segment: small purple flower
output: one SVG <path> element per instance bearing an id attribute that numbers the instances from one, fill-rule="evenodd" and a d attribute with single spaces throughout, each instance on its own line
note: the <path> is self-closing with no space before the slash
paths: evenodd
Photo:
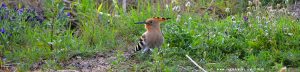
<path id="1" fill-rule="evenodd" d="M 245 22 L 248 22 L 248 18 L 249 17 L 245 16 L 243 18 Z"/>
<path id="2" fill-rule="evenodd" d="M 18 12 L 20 14 L 22 14 L 24 11 L 24 7 L 23 7 L 19 9 Z"/>
<path id="3" fill-rule="evenodd" d="M 71 13 L 69 11 L 67 14 L 68 17 L 71 17 Z"/>
<path id="4" fill-rule="evenodd" d="M 12 36 L 12 34 L 7 32 L 6 31 L 4 28 L 1 28 L 0 31 L 1 32 L 0 35 L 2 34 L 10 36 Z"/>
<path id="5" fill-rule="evenodd" d="M 1 32 L 3 35 L 6 31 L 4 28 L 1 28 Z"/>
<path id="6" fill-rule="evenodd" d="M 7 5 L 4 3 L 2 3 L 1 8 L 7 9 Z"/>

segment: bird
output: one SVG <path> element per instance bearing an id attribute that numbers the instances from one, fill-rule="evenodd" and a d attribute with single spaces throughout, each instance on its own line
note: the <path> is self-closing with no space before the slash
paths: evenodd
<path id="1" fill-rule="evenodd" d="M 135 46 L 134 51 L 135 52 L 139 51 L 143 49 L 142 53 L 148 52 L 150 51 L 148 50 L 153 51 L 154 48 L 158 48 L 158 51 L 160 51 L 160 49 L 164 41 L 164 38 L 162 32 L 161 33 L 160 23 L 168 20 L 172 18 L 155 17 L 151 17 L 153 18 L 150 18 L 144 21 L 140 22 L 136 22 L 135 24 L 145 24 L 145 26 L 146 32 L 143 33 L 141 37 L 140 37 L 137 45 Z"/>

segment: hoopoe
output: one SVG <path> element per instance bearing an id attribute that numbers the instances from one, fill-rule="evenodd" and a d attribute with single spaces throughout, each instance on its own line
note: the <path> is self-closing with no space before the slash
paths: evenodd
<path id="1" fill-rule="evenodd" d="M 142 36 L 141 36 L 139 40 L 138 45 L 136 45 L 134 52 L 139 51 L 142 49 L 143 49 L 143 53 L 149 51 L 150 48 L 151 52 L 154 48 L 158 48 L 159 51 L 162 44 L 163 44 L 164 38 L 160 28 L 160 23 L 165 21 L 171 18 L 152 17 L 154 18 L 150 18 L 143 22 L 138 22 L 134 24 L 145 24 L 146 32 L 144 32 Z"/>

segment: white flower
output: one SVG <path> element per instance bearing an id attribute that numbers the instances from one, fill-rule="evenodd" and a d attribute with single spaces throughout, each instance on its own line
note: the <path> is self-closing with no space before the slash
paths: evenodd
<path id="1" fill-rule="evenodd" d="M 251 12 L 247 12 L 247 16 L 251 16 L 253 14 Z"/>
<path id="2" fill-rule="evenodd" d="M 168 8 L 169 10 L 169 5 L 168 4 L 165 5 L 167 10 Z"/>
<path id="3" fill-rule="evenodd" d="M 113 0 L 113 3 L 116 4 L 117 4 L 118 1 L 117 0 Z"/>
<path id="4" fill-rule="evenodd" d="M 48 42 L 49 45 L 53 45 L 55 43 L 53 42 Z"/>
<path id="5" fill-rule="evenodd" d="M 188 21 L 189 19 L 189 21 L 193 19 L 190 17 L 189 17 Z"/>
<path id="6" fill-rule="evenodd" d="M 107 16 L 111 16 L 111 14 L 107 14 Z"/>
<path id="7" fill-rule="evenodd" d="M 213 18 L 209 18 L 210 22 L 211 21 L 215 20 Z"/>
<path id="8" fill-rule="evenodd" d="M 180 10 L 180 6 L 176 6 L 171 9 L 174 11 L 175 11 L 179 12 Z"/>
<path id="9" fill-rule="evenodd" d="M 174 3 L 172 4 L 176 3 L 176 0 L 172 0 L 171 3 Z"/>
<path id="10" fill-rule="evenodd" d="M 251 6 L 253 3 L 250 1 L 248 1 L 248 5 Z"/>
<path id="11" fill-rule="evenodd" d="M 290 15 L 295 16 L 297 16 L 297 13 L 295 12 L 290 12 Z"/>
<path id="12" fill-rule="evenodd" d="M 265 16 L 261 19 L 266 20 L 267 20 L 267 18 Z"/>
<path id="13" fill-rule="evenodd" d="M 246 10 L 249 11 L 251 10 L 251 7 L 247 7 Z"/>
<path id="14" fill-rule="evenodd" d="M 187 25 L 189 23 L 185 22 L 184 21 L 184 25 Z"/>
<path id="15" fill-rule="evenodd" d="M 289 1 L 290 0 L 285 0 L 286 5 Z"/>
<path id="16" fill-rule="evenodd" d="M 256 16 L 256 18 L 259 22 L 260 20 L 260 16 Z"/>
<path id="17" fill-rule="evenodd" d="M 103 15 L 103 12 L 99 12 L 100 15 Z"/>
<path id="18" fill-rule="evenodd" d="M 114 17 L 120 17 L 120 15 L 116 15 L 118 14 L 114 15 Z"/>
<path id="19" fill-rule="evenodd" d="M 292 33 L 286 33 L 290 36 L 292 36 L 294 34 Z"/>
<path id="20" fill-rule="evenodd" d="M 232 16 L 231 20 L 232 18 L 232 21 L 235 21 L 235 16 Z"/>
<path id="21" fill-rule="evenodd" d="M 188 1 L 185 5 L 186 7 L 190 7 L 191 5 L 190 1 Z"/>
<path id="22" fill-rule="evenodd" d="M 230 8 L 226 8 L 225 11 L 225 12 L 229 13 L 230 12 Z"/>
<path id="23" fill-rule="evenodd" d="M 285 0 L 286 5 L 288 2 L 289 4 L 289 0 Z"/>
<path id="24" fill-rule="evenodd" d="M 276 5 L 277 9 L 278 8 L 282 6 L 279 4 Z"/>
<path id="25" fill-rule="evenodd" d="M 233 21 L 234 24 L 236 24 L 236 21 Z"/>

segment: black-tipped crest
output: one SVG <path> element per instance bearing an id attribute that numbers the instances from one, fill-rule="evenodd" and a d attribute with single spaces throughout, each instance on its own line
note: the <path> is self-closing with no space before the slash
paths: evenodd
<path id="1" fill-rule="evenodd" d="M 153 18 L 158 20 L 161 21 L 165 21 L 170 19 L 172 18 L 168 18 L 158 17 L 153 17 Z"/>
<path id="2" fill-rule="evenodd" d="M 154 19 L 158 19 L 167 20 L 172 18 L 170 18 L 158 17 L 153 17 Z"/>
<path id="3" fill-rule="evenodd" d="M 158 20 L 156 21 L 162 22 L 170 19 L 172 18 L 168 18 L 158 17 L 155 17 L 151 18 L 145 21 L 141 22 L 137 22 L 134 24 L 147 24 L 147 21 L 154 20 Z M 148 23 L 149 23 L 149 22 L 148 21 Z"/>

